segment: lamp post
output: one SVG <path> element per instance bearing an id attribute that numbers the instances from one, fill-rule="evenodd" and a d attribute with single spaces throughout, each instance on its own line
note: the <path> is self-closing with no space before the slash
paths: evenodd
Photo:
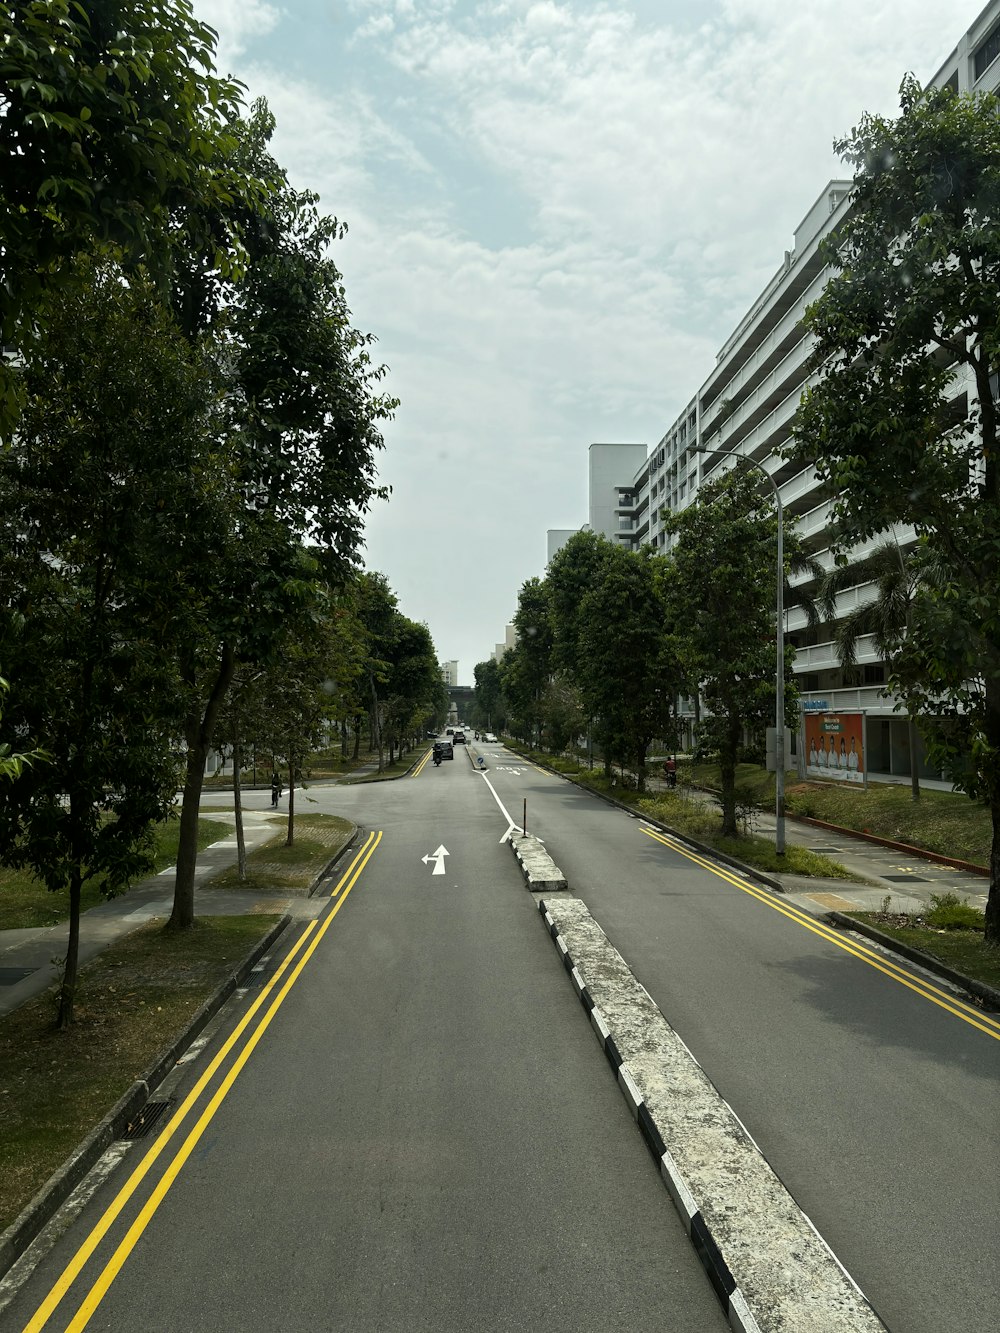
<path id="1" fill-rule="evenodd" d="M 784 640 L 783 595 L 784 572 L 783 549 L 783 508 L 777 485 L 761 463 L 729 451 L 697 448 L 695 453 L 731 458 L 759 471 L 773 490 L 777 507 L 776 647 L 775 742 L 775 800 L 776 828 L 775 851 L 778 856 L 785 856 L 784 729 Z"/>

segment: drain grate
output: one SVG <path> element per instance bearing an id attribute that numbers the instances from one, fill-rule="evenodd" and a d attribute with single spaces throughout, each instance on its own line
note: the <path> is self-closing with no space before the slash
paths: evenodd
<path id="1" fill-rule="evenodd" d="M 888 881 L 904 883 L 929 882 L 926 878 L 913 874 L 883 874 L 880 878 Z"/>
<path id="2" fill-rule="evenodd" d="M 808 850 L 814 853 L 821 854 L 831 854 L 840 852 L 842 849 L 837 847 L 821 846 L 814 847 L 809 847 Z"/>
<path id="3" fill-rule="evenodd" d="M 16 984 L 33 974 L 38 969 L 32 968 L 5 967 L 0 969 L 0 986 L 7 986 Z"/>
<path id="4" fill-rule="evenodd" d="M 171 1101 L 150 1101 L 143 1106 L 134 1120 L 130 1122 L 125 1131 L 120 1137 L 124 1140 L 134 1140 L 147 1137 L 161 1119 L 164 1113 L 171 1105 Z"/>

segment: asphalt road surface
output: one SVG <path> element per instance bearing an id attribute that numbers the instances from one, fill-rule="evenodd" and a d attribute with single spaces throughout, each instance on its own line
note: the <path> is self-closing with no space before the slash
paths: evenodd
<path id="1" fill-rule="evenodd" d="M 131 1145 L 0 1316 L 2 1329 L 221 1330 L 658 1330 L 706 1333 L 728 1327 L 502 838 L 507 824 L 492 793 L 461 752 L 455 761 L 396 782 L 299 794 L 299 809 L 331 809 L 355 819 L 362 829 L 315 921 L 284 935 L 259 984 L 228 1004 L 196 1057 L 179 1069 L 167 1090 L 174 1099 L 155 1136 Z"/>
<path id="2" fill-rule="evenodd" d="M 528 828 L 542 837 L 564 874 L 755 1139 L 777 1173 L 891 1329 L 900 1333 L 971 1333 L 1000 1328 L 997 1234 L 1000 1229 L 1000 1022 L 957 1003 L 941 983 L 866 948 L 856 957 L 810 919 L 767 891 L 750 892 L 670 847 L 633 817 L 490 745 L 491 783 L 518 821 L 526 800 Z"/>

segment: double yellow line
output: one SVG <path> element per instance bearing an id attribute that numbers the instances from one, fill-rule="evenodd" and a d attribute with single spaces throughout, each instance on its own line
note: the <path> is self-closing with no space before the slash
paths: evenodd
<path id="1" fill-rule="evenodd" d="M 835 928 L 826 925 L 806 912 L 780 900 L 744 880 L 738 874 L 719 865 L 694 852 L 675 838 L 658 830 L 642 826 L 642 831 L 649 837 L 708 871 L 823 939 L 841 949 L 990 1037 L 1000 1042 L 1000 1022 L 893 962 L 875 949 L 869 948 Z"/>
<path id="2" fill-rule="evenodd" d="M 336 916 L 383 837 L 381 832 L 372 832 L 329 897 L 337 900 L 319 926 L 312 920 L 264 988 L 83 1243 L 26 1326 L 23 1333 L 35 1333 L 43 1328 L 137 1189 L 198 1102 L 219 1069 L 288 972 L 287 978 L 168 1166 L 136 1218 L 66 1327 L 68 1333 L 84 1329 L 179 1173 Z"/>
<path id="3" fill-rule="evenodd" d="M 416 767 L 412 771 L 409 776 L 414 778 L 420 775 L 426 766 L 433 752 L 433 749 L 429 749 Z"/>

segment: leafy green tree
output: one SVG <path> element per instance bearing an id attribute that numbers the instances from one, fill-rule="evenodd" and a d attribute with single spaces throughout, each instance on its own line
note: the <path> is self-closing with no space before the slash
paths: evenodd
<path id="1" fill-rule="evenodd" d="M 910 708 L 919 712 L 930 755 L 991 810 L 994 831 L 986 925 L 987 943 L 1000 947 L 1000 546 L 1000 458 L 996 385 L 1000 359 L 1000 104 L 992 94 L 956 95 L 949 88 L 924 89 L 911 76 L 902 83 L 900 117 L 867 116 L 836 148 L 856 169 L 851 212 L 824 252 L 835 271 L 805 319 L 815 341 L 814 368 L 822 374 L 801 403 L 790 457 L 812 463 L 836 496 L 835 513 L 844 545 L 869 538 L 900 522 L 914 524 L 924 552 L 948 577 L 919 591 L 911 613 L 911 634 L 893 667 Z"/>
<path id="2" fill-rule="evenodd" d="M 526 581 L 520 589 L 514 623 L 518 635 L 516 647 L 506 655 L 501 667 L 505 695 L 521 725 L 524 739 L 532 744 L 539 740 L 543 716 L 541 701 L 552 674 L 552 632 L 546 586 L 541 579 L 535 577 Z"/>
<path id="3" fill-rule="evenodd" d="M 503 730 L 504 721 L 502 689 L 499 664 L 494 658 L 490 658 L 474 666 L 475 704 L 475 718 L 481 729 Z"/>
<path id="4" fill-rule="evenodd" d="M 645 790 L 646 756 L 653 738 L 674 736 L 677 698 L 685 687 L 685 676 L 673 633 L 674 627 L 664 579 L 665 561 L 648 547 L 635 551 L 611 547 L 595 570 L 594 580 L 580 603 L 577 636 L 577 673 L 589 714 L 597 720 L 606 740 L 619 739 L 623 758 L 635 763 L 639 791 Z"/>
<path id="5" fill-rule="evenodd" d="M 319 213 L 314 195 L 291 189 L 266 149 L 272 123 L 262 112 L 242 130 L 247 172 L 275 187 L 261 202 L 262 218 L 255 244 L 218 337 L 220 362 L 229 375 L 223 435 L 228 454 L 226 473 L 233 483 L 219 504 L 233 507 L 227 532 L 210 551 L 191 550 L 192 615 L 175 640 L 188 700 L 184 728 L 187 755 L 172 925 L 182 929 L 193 923 L 197 817 L 205 764 L 221 705 L 239 664 L 266 666 L 276 660 L 286 619 L 307 608 L 318 584 L 343 585 L 355 571 L 365 509 L 386 491 L 376 481 L 375 454 L 383 446 L 378 423 L 392 415 L 396 403 L 378 389 L 385 369 L 371 363 L 371 338 L 352 328 L 342 277 L 326 251 L 343 229 Z M 206 293 L 202 273 L 192 275 L 197 305 Z M 178 308 L 188 309 L 181 291 Z"/>
<path id="6" fill-rule="evenodd" d="M 686 677 L 697 686 L 706 708 L 699 727 L 699 743 L 719 753 L 722 790 L 723 835 L 738 834 L 735 789 L 736 764 L 745 733 L 758 734 L 774 719 L 775 687 L 775 594 L 777 517 L 769 494 L 763 494 L 752 475 L 735 470 L 702 488 L 697 502 L 678 514 L 664 514 L 666 527 L 676 536 L 664 592 L 671 622 L 684 628 L 678 648 Z M 791 672 L 795 649 L 786 645 L 785 723 L 793 726 L 799 697 Z M 793 529 L 786 525 L 784 533 L 785 571 L 797 567 L 804 556 Z"/>
<path id="7" fill-rule="evenodd" d="M 149 286 L 123 284 L 118 268 L 103 263 L 61 294 L 24 348 L 25 407 L 18 435 L 0 455 L 0 651 L 15 681 L 1 725 L 12 748 L 28 736 L 40 738 L 49 762 L 21 768 L 0 801 L 0 860 L 31 869 L 52 891 L 69 891 L 71 932 L 58 1014 L 61 1027 L 72 1021 L 78 957 L 80 901 L 84 883 L 95 878 L 107 894 L 118 893 L 151 867 L 151 824 L 170 813 L 176 789 L 177 682 L 163 648 L 162 631 L 175 590 L 170 553 L 187 541 L 205 510 L 204 488 L 212 483 L 203 405 L 212 392 L 210 370 L 175 330 Z"/>
<path id="8" fill-rule="evenodd" d="M 604 570 L 617 548 L 605 536 L 588 531 L 580 531 L 572 536 L 550 561 L 545 578 L 553 637 L 553 661 L 556 668 L 568 671 L 572 677 L 576 677 L 581 656 L 579 643 L 582 624 L 581 609 L 584 596 L 601 582 Z"/>
<path id="9" fill-rule="evenodd" d="M 186 0 L 102 0 L 84 5 L 67 0 L 20 0 L 0 8 L 0 159 L 17 167 L 4 172 L 0 186 L 0 248 L 5 277 L 0 287 L 0 343 L 18 345 L 34 324 L 45 293 L 80 278 L 74 260 L 99 242 L 114 242 L 130 262 L 154 265 L 166 259 L 171 212 L 197 198 L 232 199 L 234 181 L 219 168 L 228 126 L 239 98 L 237 86 L 213 73 L 214 32 L 195 20 Z M 17 416 L 17 380 L 0 360 L 0 438 L 8 438 Z M 236 235 L 216 236 L 216 256 L 231 254 Z"/>

